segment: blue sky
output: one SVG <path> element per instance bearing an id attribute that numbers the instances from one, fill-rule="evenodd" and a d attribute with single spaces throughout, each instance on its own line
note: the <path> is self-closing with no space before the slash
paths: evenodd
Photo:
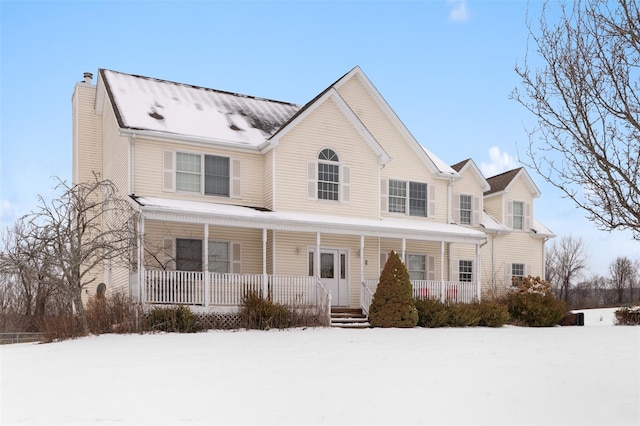
<path id="1" fill-rule="evenodd" d="M 37 196 L 52 197 L 55 176 L 71 181 L 71 97 L 75 83 L 88 71 L 94 73 L 103 68 L 262 97 L 303 104 L 358 64 L 418 141 L 450 165 L 471 156 L 487 176 L 520 166 L 519 155 L 524 155 L 528 139 L 527 130 L 536 126 L 532 115 L 508 96 L 519 83 L 513 67 L 525 57 L 527 46 L 526 14 L 538 18 L 542 4 L 538 1 L 69 1 L 0 1 L 0 225 L 4 228 L 37 206 Z M 559 236 L 570 234 L 584 238 L 590 256 L 591 272 L 605 274 L 609 263 L 618 255 L 640 260 L 640 246 L 627 232 L 601 233 L 561 194 L 530 171 L 543 196 L 535 201 L 535 216 Z"/>

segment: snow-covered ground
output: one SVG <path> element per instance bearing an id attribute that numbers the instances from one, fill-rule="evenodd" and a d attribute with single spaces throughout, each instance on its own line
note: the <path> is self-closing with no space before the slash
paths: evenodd
<path id="1" fill-rule="evenodd" d="M 156 424 L 269 424 L 288 425 L 321 424 L 404 425 L 408 424 L 561 425 L 640 425 L 640 327 L 612 326 L 611 310 L 586 311 L 585 327 L 523 328 L 508 326 L 499 329 L 477 328 L 455 329 L 298 329 L 283 331 L 213 331 L 195 334 L 106 335 L 56 343 L 1 346 L 1 424 Z"/>

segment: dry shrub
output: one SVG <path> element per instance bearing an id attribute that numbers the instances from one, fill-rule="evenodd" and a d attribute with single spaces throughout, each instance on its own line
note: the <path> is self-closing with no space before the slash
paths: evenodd
<path id="1" fill-rule="evenodd" d="M 556 298 L 552 292 L 550 284 L 539 277 L 533 277 L 529 276 L 524 278 L 515 290 L 507 294 L 504 299 L 510 315 L 511 321 L 514 325 L 534 327 L 546 327 L 553 326 L 559 323 L 565 315 L 567 308 L 566 303 Z"/>
<path id="2" fill-rule="evenodd" d="M 254 292 L 249 292 L 244 296 L 240 310 L 241 325 L 245 328 L 250 329 L 258 329 L 262 330 L 275 328 L 280 329 L 288 328 L 292 326 L 292 310 L 287 306 L 275 303 L 268 299 L 264 299 L 258 294 Z"/>
<path id="3" fill-rule="evenodd" d="M 631 307 L 624 307 L 619 309 L 615 311 L 615 315 L 617 320 L 617 325 L 640 325 L 640 306 L 633 306 Z"/>
<path id="4" fill-rule="evenodd" d="M 106 297 L 103 295 L 98 295 L 89 299 L 86 308 L 86 313 L 87 319 L 91 333 L 95 334 L 112 333 L 127 333 L 139 331 L 138 320 L 140 316 L 140 310 L 138 306 L 131 303 L 130 299 L 122 293 L 115 293 Z"/>
<path id="5" fill-rule="evenodd" d="M 44 342 L 48 343 L 59 340 L 76 338 L 84 335 L 82 328 L 76 316 L 70 312 L 68 313 L 63 313 L 53 316 L 45 316 L 40 318 L 38 327 L 44 337 Z"/>
<path id="6" fill-rule="evenodd" d="M 148 330 L 153 331 L 188 333 L 192 333 L 202 331 L 198 318 L 187 306 L 179 306 L 175 307 L 155 308 L 151 310 L 147 318 L 146 323 Z"/>

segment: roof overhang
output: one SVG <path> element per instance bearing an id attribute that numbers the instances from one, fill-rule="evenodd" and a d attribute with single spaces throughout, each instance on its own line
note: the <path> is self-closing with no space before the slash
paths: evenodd
<path id="1" fill-rule="evenodd" d="M 387 238 L 457 243 L 479 244 L 486 240 L 486 233 L 456 225 L 432 222 L 422 220 L 386 218 L 380 220 L 351 217 L 293 212 L 262 211 L 249 207 L 202 202 L 146 197 L 134 197 L 145 220 L 154 220 L 231 227 L 334 234 Z"/>

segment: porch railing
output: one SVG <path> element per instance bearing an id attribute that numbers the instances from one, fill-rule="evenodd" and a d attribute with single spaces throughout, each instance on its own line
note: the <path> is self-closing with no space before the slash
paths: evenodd
<path id="1" fill-rule="evenodd" d="M 154 270 L 145 270 L 143 302 L 155 304 L 172 304 L 237 306 L 241 304 L 243 299 L 250 291 L 262 295 L 265 290 L 265 275 L 259 274 L 227 274 L 180 271 Z M 330 294 L 318 278 L 310 276 L 276 275 L 267 275 L 267 284 L 266 289 L 269 298 L 276 303 L 295 306 L 317 306 L 329 316 L 331 303 Z"/>
<path id="2" fill-rule="evenodd" d="M 412 280 L 413 297 L 422 299 L 429 298 L 439 299 L 444 302 L 468 303 L 477 299 L 477 284 L 473 282 L 442 281 L 436 280 Z M 361 283 L 360 294 L 360 299 L 362 311 L 367 315 L 378 284 L 378 279 L 366 279 Z"/>

